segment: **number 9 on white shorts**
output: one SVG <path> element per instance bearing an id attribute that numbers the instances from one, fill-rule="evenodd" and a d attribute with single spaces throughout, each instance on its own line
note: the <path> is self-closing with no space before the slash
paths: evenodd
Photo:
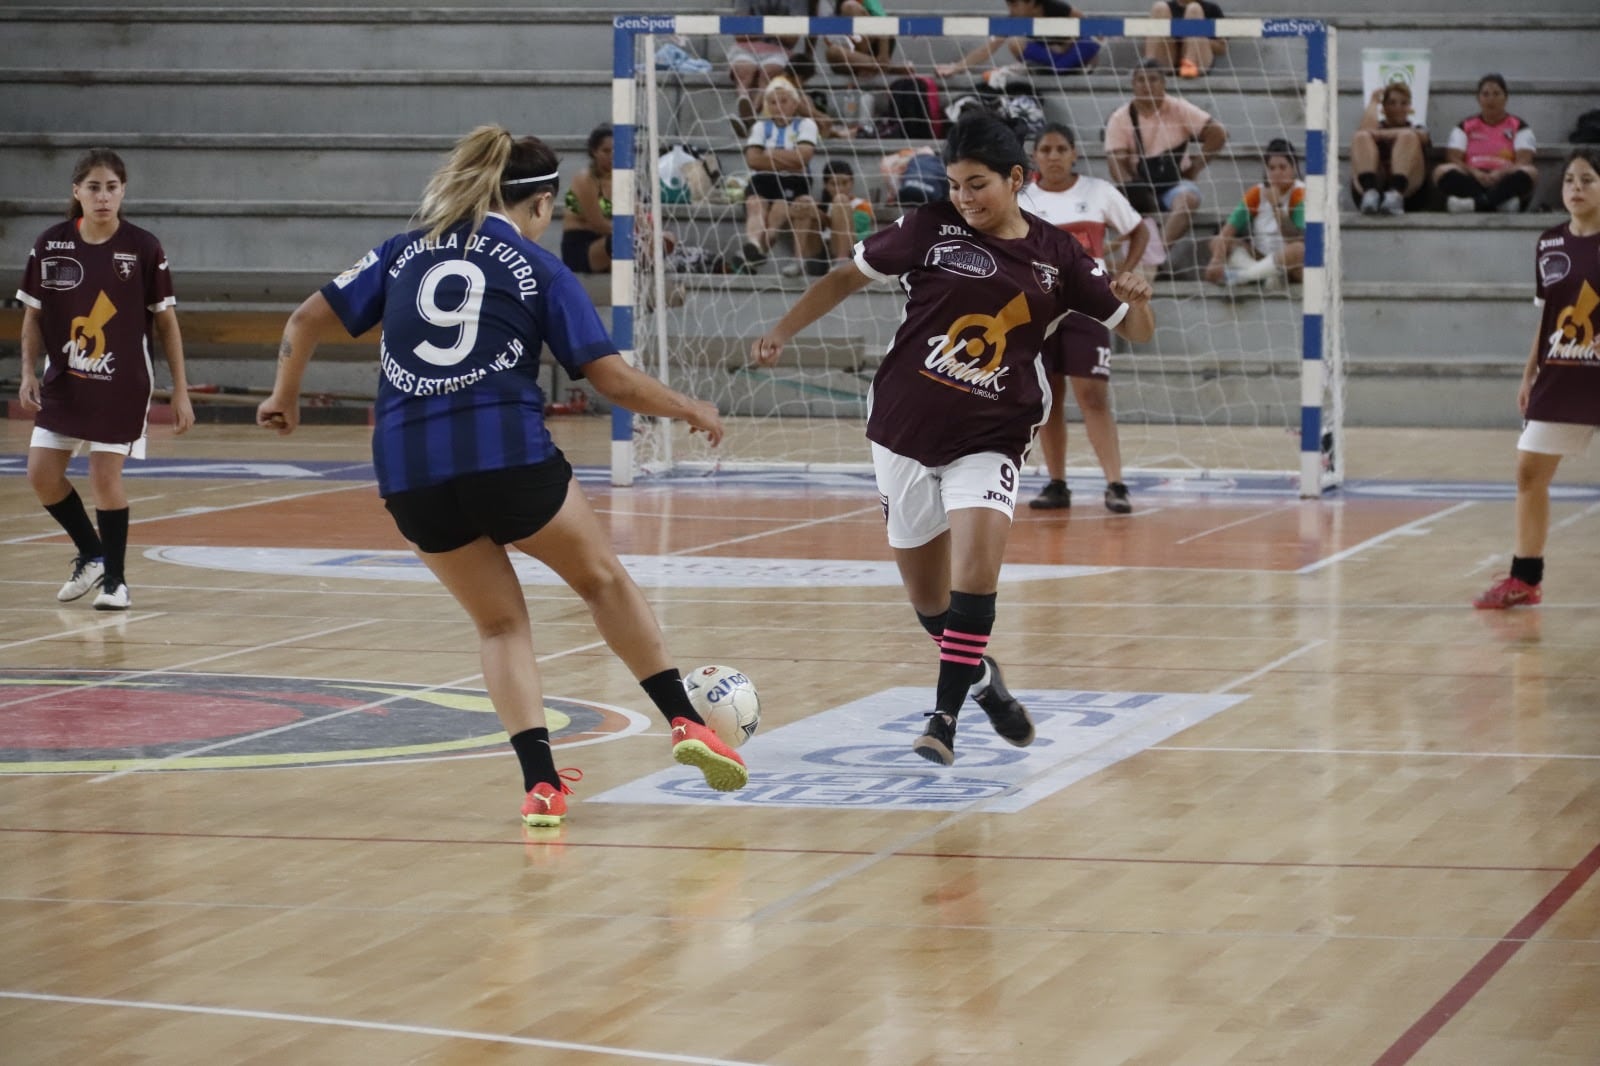
<path id="1" fill-rule="evenodd" d="M 964 456 L 947 465 L 932 468 L 873 442 L 871 446 L 876 481 L 886 512 L 888 542 L 892 548 L 915 548 L 927 543 L 949 528 L 949 511 L 983 506 L 1013 517 L 1019 477 L 1016 461 L 1001 453 L 987 452 Z"/>

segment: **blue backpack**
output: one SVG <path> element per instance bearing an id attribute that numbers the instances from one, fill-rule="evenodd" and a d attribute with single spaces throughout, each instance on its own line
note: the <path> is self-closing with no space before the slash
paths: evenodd
<path id="1" fill-rule="evenodd" d="M 914 206 L 946 200 L 949 195 L 949 183 L 944 164 L 939 156 L 930 154 L 917 154 L 910 159 L 896 189 L 896 199 L 903 206 Z"/>

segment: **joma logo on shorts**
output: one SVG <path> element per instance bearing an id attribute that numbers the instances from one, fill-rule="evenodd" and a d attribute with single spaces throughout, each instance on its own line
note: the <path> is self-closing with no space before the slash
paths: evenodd
<path id="1" fill-rule="evenodd" d="M 999 501 L 1009 507 L 1013 505 L 1013 500 L 1011 496 L 995 490 L 988 490 L 982 499 Z"/>

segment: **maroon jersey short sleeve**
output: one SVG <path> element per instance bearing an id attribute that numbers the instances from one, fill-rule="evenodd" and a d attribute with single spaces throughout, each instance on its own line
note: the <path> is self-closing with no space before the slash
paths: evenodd
<path id="1" fill-rule="evenodd" d="M 1537 346 L 1537 374 L 1530 394 L 1527 416 L 1530 420 L 1600 426 L 1600 235 L 1576 236 L 1566 222 L 1541 234 L 1536 249 L 1536 296 L 1542 305 Z"/>

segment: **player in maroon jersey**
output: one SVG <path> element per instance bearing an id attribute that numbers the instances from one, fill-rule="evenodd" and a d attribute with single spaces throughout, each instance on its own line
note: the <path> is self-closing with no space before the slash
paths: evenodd
<path id="1" fill-rule="evenodd" d="M 1543 554 L 1549 528 L 1550 485 L 1562 457 L 1584 455 L 1600 423 L 1600 148 L 1582 145 L 1570 154 L 1563 171 L 1563 202 L 1569 214 L 1568 221 L 1541 234 L 1536 247 L 1536 302 L 1543 310 L 1518 394 L 1518 405 L 1526 421 L 1518 446 L 1515 548 L 1509 576 L 1499 580 L 1474 601 L 1476 608 L 1496 609 L 1538 604 L 1542 600 Z"/>
<path id="2" fill-rule="evenodd" d="M 116 153 L 100 147 L 81 156 L 74 169 L 68 220 L 45 230 L 33 247 L 17 297 L 25 306 L 21 340 L 21 402 L 24 410 L 37 411 L 28 460 L 28 480 L 47 511 L 69 534 L 77 550 L 70 576 L 56 596 L 62 602 L 76 600 L 98 586 L 96 610 L 125 610 L 132 604 L 124 573 L 129 512 L 121 475 L 126 457 L 143 458 L 149 404 L 153 387 L 150 350 L 153 337 L 167 358 L 173 382 L 171 405 L 175 433 L 182 434 L 193 424 L 171 278 L 165 254 L 155 235 L 122 219 L 121 208 L 126 189 L 126 167 Z M 97 529 L 65 473 L 73 453 L 88 449 L 89 475 L 96 506 Z M 34 370 L 41 356 L 46 363 L 42 378 Z"/>
<path id="3" fill-rule="evenodd" d="M 913 210 L 856 245 L 854 260 L 819 279 L 753 347 L 754 361 L 771 366 L 791 337 L 871 282 L 896 280 L 907 296 L 904 317 L 871 385 L 867 431 L 891 546 L 913 609 L 941 650 L 935 710 L 912 748 L 932 762 L 952 764 L 957 713 L 971 693 L 1002 738 L 1019 747 L 1033 742 L 1034 728 L 1023 705 L 1010 694 L 987 647 L 995 618 L 996 590 L 1016 499 L 1020 459 L 1049 410 L 1050 396 L 1040 348 L 1069 311 L 1077 311 L 1139 343 L 1154 335 L 1149 283 L 1135 273 L 1110 277 L 1075 237 L 1020 209 L 1017 197 L 1026 180 L 1028 159 L 1010 128 L 988 113 L 962 117 L 948 136 L 943 155 L 952 198 Z"/>

